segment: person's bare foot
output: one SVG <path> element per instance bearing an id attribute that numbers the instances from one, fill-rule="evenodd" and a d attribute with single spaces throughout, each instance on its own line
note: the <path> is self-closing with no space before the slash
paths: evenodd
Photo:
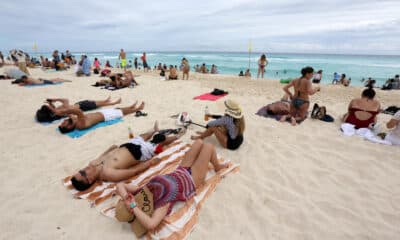
<path id="1" fill-rule="evenodd" d="M 228 168 L 229 166 L 229 164 L 227 163 L 220 164 L 222 163 L 218 164 L 218 166 L 214 166 L 215 173 L 216 172 L 217 172 L 225 168 Z"/>
<path id="2" fill-rule="evenodd" d="M 108 103 L 111 102 L 111 96 L 107 96 L 109 97 L 103 101 L 106 102 Z"/>
<path id="3" fill-rule="evenodd" d="M 201 135 L 203 133 L 200 131 L 196 131 L 196 134 Z"/>
<path id="4" fill-rule="evenodd" d="M 128 108 L 136 108 L 136 106 L 138 102 L 139 101 L 135 101 L 135 103 Z"/>
<path id="5" fill-rule="evenodd" d="M 295 118 L 293 117 L 291 117 L 291 124 L 292 126 L 296 126 L 297 124 L 297 122 Z"/>
<path id="6" fill-rule="evenodd" d="M 191 136 L 191 140 L 197 140 L 202 138 L 199 136 Z"/>
<path id="7" fill-rule="evenodd" d="M 138 108 L 137 111 L 140 111 L 144 109 L 145 104 L 143 101 Z"/>
<path id="8" fill-rule="evenodd" d="M 160 131 L 158 121 L 155 121 L 154 128 L 154 132 L 159 132 Z"/>
<path id="9" fill-rule="evenodd" d="M 120 104 L 122 102 L 122 98 L 120 97 L 116 102 L 115 100 L 115 104 Z"/>
<path id="10" fill-rule="evenodd" d="M 282 116 L 279 121 L 281 122 L 285 122 L 287 118 L 286 114 L 285 116 Z"/>

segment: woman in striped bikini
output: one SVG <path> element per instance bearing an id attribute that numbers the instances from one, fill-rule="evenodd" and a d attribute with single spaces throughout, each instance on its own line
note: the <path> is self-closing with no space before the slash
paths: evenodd
<path id="1" fill-rule="evenodd" d="M 124 201 L 127 208 L 138 220 L 146 229 L 151 230 L 157 227 L 160 223 L 171 211 L 174 204 L 179 201 L 186 201 L 195 195 L 196 189 L 200 187 L 205 181 L 210 161 L 216 172 L 227 167 L 227 164 L 222 164 L 218 162 L 217 155 L 214 146 L 205 143 L 201 140 L 197 140 L 185 155 L 183 160 L 175 171 L 169 174 L 154 177 L 146 186 L 153 196 L 154 213 L 149 217 L 141 208 L 137 206 L 134 195 L 142 190 L 134 186 L 129 185 L 122 182 L 117 185 L 117 192 Z"/>

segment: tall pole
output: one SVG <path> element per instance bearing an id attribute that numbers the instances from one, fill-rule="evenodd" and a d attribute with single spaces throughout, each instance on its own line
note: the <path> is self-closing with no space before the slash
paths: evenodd
<path id="1" fill-rule="evenodd" d="M 249 54 L 249 69 L 248 67 L 249 71 L 251 67 L 251 57 L 252 45 L 251 40 L 249 40 L 249 44 L 248 48 Z"/>

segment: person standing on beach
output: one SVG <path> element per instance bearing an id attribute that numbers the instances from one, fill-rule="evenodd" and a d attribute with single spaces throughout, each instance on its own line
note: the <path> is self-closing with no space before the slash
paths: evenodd
<path id="1" fill-rule="evenodd" d="M 121 62 L 121 69 L 122 67 L 125 71 L 126 69 L 126 63 L 127 65 L 126 58 L 126 54 L 122 48 L 119 55 L 119 59 Z"/>
<path id="2" fill-rule="evenodd" d="M 262 54 L 259 60 L 258 61 L 258 71 L 257 78 L 259 78 L 261 74 L 261 79 L 262 78 L 264 78 L 265 68 L 267 66 L 268 62 L 265 54 Z"/>
<path id="3" fill-rule="evenodd" d="M 4 57 L 1 51 L 0 52 L 0 59 L 1 63 L 0 61 L 0 66 L 1 68 L 4 64 Z"/>
<path id="4" fill-rule="evenodd" d="M 290 119 L 292 125 L 294 126 L 298 123 L 302 121 L 307 117 L 307 113 L 310 105 L 309 96 L 314 94 L 320 90 L 319 86 L 315 88 L 312 87 L 311 79 L 314 74 L 314 69 L 311 67 L 306 67 L 301 70 L 302 77 L 293 80 L 283 88 L 284 92 L 289 95 L 291 100 L 290 111 L 289 115 L 284 115 L 279 121 L 284 122 Z M 289 90 L 292 86 L 294 89 L 294 95 Z"/>
<path id="5" fill-rule="evenodd" d="M 182 61 L 182 67 L 183 75 L 182 79 L 185 80 L 185 76 L 186 76 L 186 80 L 188 80 L 189 79 L 190 65 L 187 59 L 185 58 L 183 58 Z"/>
<path id="6" fill-rule="evenodd" d="M 319 70 L 318 72 L 314 74 L 313 80 L 312 82 L 316 84 L 319 84 L 322 79 L 322 76 L 323 70 Z"/>
<path id="7" fill-rule="evenodd" d="M 138 68 L 138 59 L 136 56 L 134 60 L 134 65 L 136 71 Z"/>
<path id="8" fill-rule="evenodd" d="M 148 71 L 148 65 L 147 61 L 146 54 L 144 51 L 143 54 L 141 57 L 142 62 L 143 64 L 143 68 L 145 72 Z"/>

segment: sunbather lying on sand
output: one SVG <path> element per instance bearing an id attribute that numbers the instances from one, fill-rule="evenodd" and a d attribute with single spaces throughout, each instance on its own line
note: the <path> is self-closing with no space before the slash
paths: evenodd
<path id="1" fill-rule="evenodd" d="M 40 79 L 31 78 L 33 77 L 22 76 L 21 79 L 22 82 L 17 83 L 21 86 L 30 85 L 35 85 L 52 84 L 64 82 L 71 82 L 70 80 L 60 79 L 62 78 L 57 78 L 49 79 L 49 80 L 38 78 Z"/>
<path id="2" fill-rule="evenodd" d="M 109 74 L 110 80 L 103 80 L 96 82 L 97 83 L 93 86 L 109 86 L 107 85 L 114 87 L 118 89 L 129 87 L 133 84 L 138 85 L 138 84 L 135 80 L 133 75 L 131 71 L 126 71 L 125 73 L 121 74 L 120 73 L 116 74 Z"/>
<path id="3" fill-rule="evenodd" d="M 138 186 L 129 185 L 122 182 L 117 184 L 117 193 L 121 196 L 124 201 L 127 211 L 134 215 L 145 228 L 149 230 L 155 229 L 160 223 L 171 211 L 175 203 L 179 201 L 187 201 L 195 195 L 197 189 L 203 185 L 208 171 L 209 162 L 213 165 L 215 172 L 227 167 L 227 164 L 222 164 L 218 162 L 217 155 L 214 146 L 205 143 L 198 139 L 192 146 L 190 150 L 186 153 L 179 167 L 172 173 L 165 175 L 160 175 L 153 178 L 144 188 L 152 193 L 153 197 L 153 202 L 154 212 L 150 217 L 144 212 L 142 206 L 137 206 L 134 195 L 141 190 Z"/>
<path id="4" fill-rule="evenodd" d="M 162 148 L 178 139 L 185 134 L 185 129 L 173 136 L 166 136 L 162 134 L 156 134 L 159 130 L 157 121 L 154 126 L 154 129 L 137 137 L 132 139 L 127 143 L 120 146 L 113 145 L 105 152 L 96 159 L 90 162 L 88 166 L 81 170 L 72 177 L 71 182 L 75 189 L 79 191 L 83 191 L 87 189 L 98 180 L 103 181 L 109 181 L 116 182 L 125 180 L 138 174 L 139 173 L 160 162 L 160 159 L 156 158 L 152 159 L 158 153 L 162 152 Z"/>
<path id="5" fill-rule="evenodd" d="M 108 99 L 95 101 L 96 100 L 84 100 L 71 105 L 70 104 L 68 99 L 54 98 L 50 99 L 46 99 L 46 104 L 42 105 L 40 109 L 36 113 L 36 119 L 40 122 L 50 122 L 67 116 L 66 111 L 72 108 L 78 109 L 82 111 L 88 111 L 96 109 L 101 107 L 115 105 L 121 103 L 121 98 L 116 101 L 112 102 L 109 96 Z M 55 105 L 58 102 L 62 104 L 58 106 Z"/>
<path id="6" fill-rule="evenodd" d="M 72 131 L 75 129 L 83 130 L 91 127 L 101 122 L 109 121 L 121 118 L 126 115 L 128 115 L 140 111 L 144 109 L 144 102 L 142 102 L 140 106 L 136 108 L 137 102 L 129 107 L 112 109 L 111 108 L 107 109 L 103 109 L 92 113 L 84 114 L 82 110 L 72 107 L 64 111 L 64 114 L 68 114 L 69 118 L 65 120 L 60 124 L 59 128 L 60 132 L 64 134 Z"/>
<path id="7" fill-rule="evenodd" d="M 259 111 L 259 115 L 265 115 L 276 116 L 280 116 L 289 114 L 290 110 L 290 106 L 289 95 L 285 94 L 280 101 L 277 101 L 267 105 Z M 260 112 L 262 111 L 263 113 Z"/>
<path id="8" fill-rule="evenodd" d="M 203 132 L 195 132 L 199 135 L 193 136 L 190 138 L 193 140 L 206 138 L 214 134 L 219 142 L 223 147 L 231 150 L 235 150 L 239 148 L 243 141 L 243 133 L 245 129 L 245 122 L 243 114 L 241 109 L 239 105 L 235 102 L 231 100 L 227 100 L 225 103 L 225 116 L 211 115 L 207 117 L 217 118 L 217 120 L 212 121 L 207 124 L 207 130 Z"/>

